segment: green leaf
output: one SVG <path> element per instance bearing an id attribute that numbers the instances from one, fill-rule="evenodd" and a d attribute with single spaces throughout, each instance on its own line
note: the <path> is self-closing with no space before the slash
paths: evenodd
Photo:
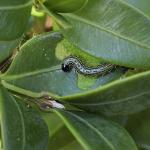
<path id="1" fill-rule="evenodd" d="M 32 38 L 32 39 L 26 42 L 20 49 L 20 51 L 14 60 L 9 70 L 6 74 L 8 76 L 16 76 L 21 75 L 28 74 L 31 72 L 53 67 L 54 67 L 60 62 L 59 60 L 55 58 L 55 50 L 58 43 L 62 40 L 62 36 L 60 33 L 56 32 L 52 32 L 52 33 L 43 34 Z M 22 65 L 22 69 L 21 67 Z"/>
<path id="2" fill-rule="evenodd" d="M 14 6 L 23 4 L 27 4 L 25 3 L 31 1 L 29 0 L 12 0 L 14 1 L 8 0 L 1 0 L 0 2 L 0 6 Z"/>
<path id="3" fill-rule="evenodd" d="M 18 38 L 22 35 L 26 28 L 30 15 L 32 4 L 33 1 L 29 0 L 14 0 L 13 2 L 10 0 L 1 0 L 0 3 L 0 36 L 0 40 L 3 41 L 13 40 Z"/>
<path id="4" fill-rule="evenodd" d="M 82 93 L 90 90 L 105 84 L 120 77 L 123 73 L 123 71 L 118 69 L 115 71 L 103 77 L 95 78 L 97 77 L 86 77 L 82 75 L 77 74 L 77 72 L 73 69 L 70 73 L 66 73 L 61 69 L 61 65 L 65 57 L 71 54 L 79 56 L 84 60 L 85 64 L 90 65 L 98 65 L 102 62 L 94 57 L 90 56 L 85 53 L 81 52 L 81 50 L 71 45 L 64 41 L 61 34 L 56 32 L 52 32 L 35 37 L 22 46 L 18 54 L 14 60 L 7 73 L 2 76 L 4 86 L 10 89 L 23 94 L 34 97 L 41 96 L 47 94 L 56 98 L 56 99 L 62 96 L 67 95 L 71 95 L 77 93 Z"/>
<path id="5" fill-rule="evenodd" d="M 19 41 L 20 41 L 18 38 L 17 40 L 9 41 L 0 41 L 0 63 L 10 56 L 15 48 L 19 45 Z"/>
<path id="6" fill-rule="evenodd" d="M 0 90 L 0 104 L 1 110 L 0 108 L 1 114 L 1 121 L 2 133 L 3 145 L 5 150 L 43 150 L 47 147 L 48 139 L 48 132 L 47 127 L 45 123 L 41 118 L 38 112 L 26 106 L 25 104 L 21 103 L 20 99 L 14 97 L 7 92 L 6 89 L 2 88 Z"/>
<path id="7" fill-rule="evenodd" d="M 73 142 L 74 141 L 75 141 L 74 137 L 72 135 L 64 125 L 63 127 L 56 131 L 54 135 L 50 137 L 49 142 L 49 150 L 51 149 L 54 150 L 59 150 L 66 146 L 67 145 Z"/>
<path id="8" fill-rule="evenodd" d="M 75 51 L 80 54 L 84 56 L 87 64 L 91 61 L 95 62 L 95 56 L 94 58 L 84 53 L 82 54 L 81 50 L 73 47 L 66 45 L 62 39 L 62 34 L 55 32 L 51 32 L 53 33 L 49 33 L 35 37 L 22 46 L 20 51 L 13 62 L 7 73 L 0 77 L 3 79 L 2 84 L 7 88 L 16 92 L 24 94 L 30 96 L 35 97 L 39 97 L 47 94 L 58 100 L 62 100 L 65 102 L 85 110 L 108 115 L 128 114 L 143 110 L 149 106 L 150 102 L 148 98 L 149 93 L 150 89 L 150 72 L 144 72 L 140 74 L 126 78 L 122 78 L 119 80 L 106 85 L 103 85 L 119 77 L 119 74 L 113 73 L 106 76 L 92 79 L 81 77 L 73 70 L 68 73 L 62 72 L 61 67 L 62 61 L 65 56 L 72 53 L 75 54 Z M 81 83 L 84 85 L 88 85 L 90 80 L 91 84 L 89 88 L 85 89 L 81 89 Z M 65 49 L 69 49 L 72 51 L 65 51 Z M 98 60 L 96 63 L 100 62 Z"/>
<path id="9" fill-rule="evenodd" d="M 49 149 L 55 150 L 59 150 L 64 148 L 71 144 L 75 141 L 74 137 L 72 135 L 64 125 L 64 124 L 60 118 L 54 113 L 42 113 L 42 117 L 43 116 L 45 121 L 47 124 L 49 131 L 49 142 L 47 150 L 51 150 Z"/>
<path id="10" fill-rule="evenodd" d="M 134 142 L 127 132 L 121 127 L 117 124 L 113 122 L 109 121 L 106 120 L 101 117 L 92 114 L 88 114 L 84 112 L 78 112 L 72 111 L 74 112 L 64 111 L 55 111 L 57 115 L 61 118 L 68 128 L 72 133 L 81 145 L 87 150 L 95 150 L 99 149 L 106 150 L 137 150 L 136 146 Z"/>
<path id="11" fill-rule="evenodd" d="M 150 6 L 149 8 L 150 4 L 150 1 L 148 0 L 140 1 L 142 0 L 125 0 L 123 1 L 127 2 L 135 7 L 139 9 L 147 15 L 150 16 Z"/>
<path id="12" fill-rule="evenodd" d="M 73 26 L 63 31 L 63 33 L 68 40 L 78 47 L 79 47 L 84 51 L 90 54 L 103 59 L 104 60 L 116 64 L 129 67 L 138 68 L 150 68 L 150 37 L 149 39 L 150 31 L 150 18 L 146 16 L 141 12 L 131 6 L 127 3 L 117 0 L 89 0 L 87 4 L 84 8 L 80 10 L 75 13 L 66 14 L 62 14 L 69 23 Z"/>
<path id="13" fill-rule="evenodd" d="M 73 141 L 73 142 L 69 144 L 62 148 L 60 149 L 63 150 L 84 150 L 82 146 L 81 148 L 81 146 L 77 141 Z"/>
<path id="14" fill-rule="evenodd" d="M 150 107 L 150 102 L 149 98 L 150 94 L 150 71 L 140 73 L 136 75 L 118 80 L 111 83 L 98 88 L 92 91 L 85 93 L 81 94 L 77 94 L 73 96 L 70 96 L 62 97 L 62 101 L 63 100 L 68 103 L 84 110 L 93 112 L 98 113 L 102 113 L 106 115 L 113 115 L 128 114 L 137 112 L 145 109 L 146 108 Z"/>
<path id="15" fill-rule="evenodd" d="M 130 116 L 129 117 L 126 127 L 127 129 L 135 140 L 139 147 L 145 149 L 149 150 L 148 149 L 150 148 L 150 120 L 149 118 L 150 114 L 150 109 L 148 109 L 144 111 Z"/>
<path id="16" fill-rule="evenodd" d="M 76 11 L 77 10 L 82 8 L 83 7 L 84 7 L 88 0 L 62 0 L 64 1 L 60 0 L 45 0 L 47 1 L 43 4 L 51 10 L 55 12 L 67 13 Z"/>
<path id="17" fill-rule="evenodd" d="M 46 123 L 49 131 L 49 137 L 52 137 L 58 130 L 64 126 L 64 124 L 61 120 L 57 115 L 53 113 L 49 113 L 41 112 L 42 117 Z"/>
<path id="18" fill-rule="evenodd" d="M 2 150 L 2 143 L 1 130 L 1 124 L 0 126 L 0 150 Z M 0 115 L 1 116 L 1 113 Z M 1 118 L 0 119 L 1 120 Z M 1 122 L 1 121 L 0 121 L 0 122 Z"/>

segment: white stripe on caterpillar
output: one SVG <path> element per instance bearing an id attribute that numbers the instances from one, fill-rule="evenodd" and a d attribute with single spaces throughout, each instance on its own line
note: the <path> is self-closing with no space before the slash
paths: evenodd
<path id="1" fill-rule="evenodd" d="M 65 59 L 64 60 L 62 65 L 62 69 L 64 72 L 68 72 L 72 70 L 72 68 L 75 68 L 77 72 L 78 72 L 85 75 L 104 75 L 108 73 L 115 68 L 116 68 L 116 66 L 112 64 L 108 64 L 104 63 L 99 66 L 98 66 L 94 68 L 85 67 L 80 60 L 76 57 L 71 56 Z"/>

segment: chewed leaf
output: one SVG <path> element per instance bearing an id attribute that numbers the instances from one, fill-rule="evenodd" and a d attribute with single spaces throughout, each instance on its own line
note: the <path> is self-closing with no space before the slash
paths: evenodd
<path id="1" fill-rule="evenodd" d="M 84 110 L 97 113 L 102 113 L 106 115 L 116 115 L 129 114 L 137 112 L 145 109 L 150 107 L 150 103 L 149 99 L 150 93 L 150 71 L 140 73 L 127 78 L 121 79 L 111 83 L 92 91 L 90 91 L 86 93 L 75 95 L 63 97 L 61 99 L 72 105 Z"/>
<path id="2" fill-rule="evenodd" d="M 106 1 L 108 0 L 89 0 L 87 4 L 84 8 L 80 10 L 75 13 L 65 14 L 61 14 L 71 25 L 69 26 L 73 26 L 63 31 L 64 36 L 71 42 L 75 45 L 79 47 L 84 51 L 90 54 L 103 59 L 103 60 L 120 65 L 129 67 L 138 68 L 143 68 L 150 69 L 150 36 L 149 38 L 150 32 L 150 18 L 140 11 L 124 1 L 112 0 Z"/>
<path id="3" fill-rule="evenodd" d="M 34 37 L 21 47 L 21 49 L 8 70 L 2 77 L 3 81 L 2 81 L 4 86 L 14 91 L 31 96 L 35 97 L 36 96 L 42 96 L 42 94 L 47 94 L 56 98 L 61 96 L 70 95 L 78 93 L 83 93 L 92 89 L 94 89 L 118 78 L 123 74 L 122 70 L 116 69 L 115 71 L 111 72 L 106 75 L 97 77 L 87 77 L 83 75 L 79 75 L 75 67 L 69 72 L 64 72 L 62 69 L 62 63 L 65 61 L 63 60 L 68 52 L 70 49 L 69 54 L 75 55 L 75 50 L 77 55 L 77 53 L 82 54 L 81 61 L 83 56 L 83 58 L 88 59 L 87 66 L 90 60 L 94 60 L 91 62 L 101 63 L 99 59 L 98 62 L 94 57 L 90 56 L 85 53 L 81 52 L 77 47 L 73 47 L 71 44 L 68 46 L 62 41 L 63 37 L 59 32 L 52 32 L 48 33 Z M 91 82 L 90 84 L 86 83 L 87 80 Z M 83 83 L 85 83 L 85 87 L 82 86 Z"/>

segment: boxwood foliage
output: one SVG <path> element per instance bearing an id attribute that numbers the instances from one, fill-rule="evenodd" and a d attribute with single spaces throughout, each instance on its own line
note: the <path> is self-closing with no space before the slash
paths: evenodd
<path id="1" fill-rule="evenodd" d="M 0 3 L 0 124 L 1 128 L 0 137 L 0 148 L 4 150 L 71 150 L 132 150 L 143 149 L 148 150 L 150 146 L 150 125 L 148 120 L 150 103 L 150 15 L 150 1 L 132 0 L 34 0 L 1 0 Z M 61 67 L 65 58 L 69 59 L 69 55 L 75 57 L 81 64 L 83 68 L 104 67 L 100 65 L 106 63 L 113 64 L 115 68 L 103 74 L 88 76 L 77 71 L 77 68 L 73 66 L 72 70 L 68 72 L 64 72 Z"/>

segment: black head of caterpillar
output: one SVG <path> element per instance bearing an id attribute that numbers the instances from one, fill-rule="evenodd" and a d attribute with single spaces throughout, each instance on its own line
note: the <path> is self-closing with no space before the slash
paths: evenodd
<path id="1" fill-rule="evenodd" d="M 61 67 L 64 72 L 70 72 L 72 70 L 72 66 L 68 64 L 67 65 L 63 63 Z"/>
<path id="2" fill-rule="evenodd" d="M 74 68 L 77 63 L 77 61 L 80 61 L 75 57 L 71 56 L 69 57 L 68 57 L 64 59 L 61 67 L 64 72 L 70 72 L 73 68 L 73 66 Z"/>

